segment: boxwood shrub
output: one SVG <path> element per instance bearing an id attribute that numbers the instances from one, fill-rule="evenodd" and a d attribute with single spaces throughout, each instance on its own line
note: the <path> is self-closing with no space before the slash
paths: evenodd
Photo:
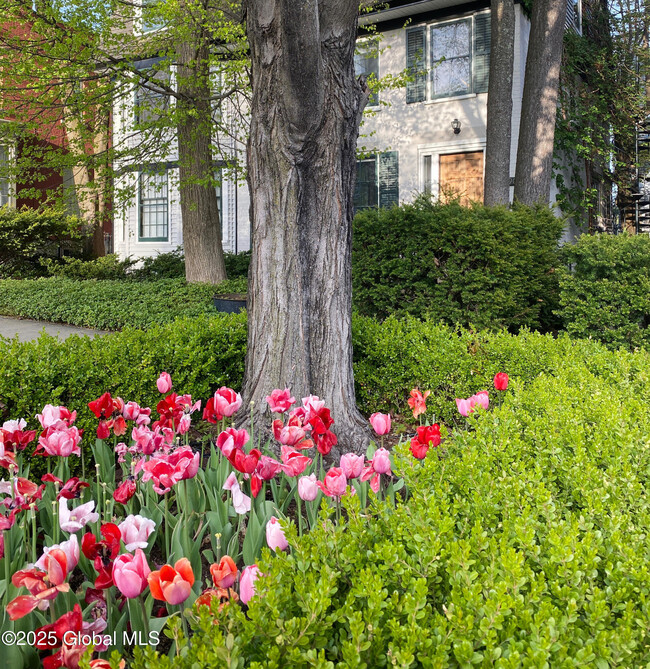
<path id="1" fill-rule="evenodd" d="M 598 339 L 613 348 L 621 346 L 629 347 L 650 346 L 650 238 L 646 235 L 631 236 L 621 235 L 616 236 L 602 235 L 593 236 L 583 235 L 575 245 L 568 245 L 561 250 L 566 266 L 560 274 L 561 289 L 559 314 L 567 331 L 574 336 Z"/>
<path id="2" fill-rule="evenodd" d="M 450 324 L 473 325 L 480 328 L 508 328 L 516 331 L 523 326 L 538 329 L 552 329 L 555 324 L 552 312 L 556 306 L 558 287 L 554 272 L 557 262 L 557 245 L 564 224 L 548 208 L 462 207 L 456 203 L 443 205 L 421 196 L 414 203 L 388 209 L 371 209 L 358 214 L 354 220 L 352 265 L 354 306 L 361 314 L 383 319 L 391 315 L 426 316 Z"/>
<path id="3" fill-rule="evenodd" d="M 648 625 L 650 618 L 650 571 L 648 567 L 650 456 L 650 422 L 648 354 L 600 353 L 603 347 L 593 346 L 565 359 L 565 365 L 525 382 L 514 376 L 503 405 L 471 419 L 424 462 L 416 462 L 398 446 L 397 472 L 405 477 L 409 497 L 394 510 L 379 503 L 371 514 L 360 512 L 354 498 L 347 500 L 347 521 L 336 527 L 327 520 L 299 540 L 294 527 L 287 530 L 291 548 L 287 553 L 265 554 L 259 565 L 266 577 L 257 581 L 258 597 L 252 600 L 246 614 L 238 605 L 227 605 L 221 613 L 202 614 L 191 639 L 175 657 L 156 656 L 152 649 L 137 649 L 133 669 L 187 669 L 206 666 L 265 668 L 354 667 L 645 667 L 649 664 Z M 582 357 L 588 351 L 596 353 L 596 363 Z M 634 357 L 641 359 L 646 371 L 640 373 Z"/>

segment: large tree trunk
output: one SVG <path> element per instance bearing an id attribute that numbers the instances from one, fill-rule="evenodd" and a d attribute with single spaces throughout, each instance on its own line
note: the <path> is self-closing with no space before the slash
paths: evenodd
<path id="1" fill-rule="evenodd" d="M 534 0 L 532 11 L 530 37 L 526 64 L 515 178 L 515 199 L 524 204 L 533 205 L 538 203 L 549 204 L 555 127 L 559 86 L 559 81 L 567 0 Z"/>
<path id="2" fill-rule="evenodd" d="M 513 67 L 514 57 L 515 13 L 513 0 L 491 0 L 491 46 L 487 111 L 484 199 L 484 204 L 489 206 L 502 204 L 507 205 L 510 200 L 510 165 Z"/>
<path id="3" fill-rule="evenodd" d="M 194 41 L 184 41 L 177 49 L 178 71 L 178 109 L 179 113 L 177 130 L 179 163 L 179 187 L 186 272 L 186 280 L 190 282 L 219 283 L 227 278 L 223 254 L 221 225 L 215 186 L 206 181 L 214 170 L 210 143 L 211 131 L 210 90 L 209 85 L 208 37 L 201 28 Z"/>
<path id="4" fill-rule="evenodd" d="M 267 408 L 263 398 L 274 388 L 290 387 L 297 399 L 311 393 L 320 396 L 331 410 L 339 443 L 329 456 L 334 460 L 342 450 L 364 451 L 368 442 L 367 424 L 356 408 L 352 364 L 351 321 L 351 228 L 358 128 L 369 91 L 355 78 L 353 58 L 356 38 L 357 0 L 246 0 L 247 29 L 251 52 L 252 80 L 251 126 L 248 147 L 248 176 L 251 195 L 252 249 L 248 304 L 248 347 L 244 385 L 245 402 L 253 401 L 257 425 L 261 425 Z"/>

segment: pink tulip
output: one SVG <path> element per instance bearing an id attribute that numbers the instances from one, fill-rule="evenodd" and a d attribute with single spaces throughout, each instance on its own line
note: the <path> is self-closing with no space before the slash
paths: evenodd
<path id="1" fill-rule="evenodd" d="M 125 545 L 126 550 L 130 552 L 136 549 L 145 549 L 148 545 L 148 539 L 155 528 L 155 522 L 148 518 L 143 517 L 139 515 L 128 515 L 118 526 L 121 534 L 121 538 Z"/>
<path id="2" fill-rule="evenodd" d="M 470 399 L 462 399 L 456 398 L 457 409 L 462 416 L 466 417 L 473 412 L 473 405 Z"/>
<path id="3" fill-rule="evenodd" d="M 357 455 L 353 453 L 346 453 L 341 456 L 340 461 L 340 467 L 347 479 L 353 479 L 359 477 L 363 469 L 364 463 L 364 457 L 361 455 Z"/>
<path id="4" fill-rule="evenodd" d="M 304 439 L 306 435 L 305 430 L 297 426 L 286 426 L 281 429 L 279 436 L 280 443 L 287 446 L 294 446 Z"/>
<path id="5" fill-rule="evenodd" d="M 329 497 L 339 498 L 346 493 L 347 485 L 347 479 L 341 468 L 332 467 L 326 474 L 323 482 L 317 480 L 317 484 L 323 493 Z"/>
<path id="6" fill-rule="evenodd" d="M 287 388 L 283 390 L 276 389 L 272 391 L 271 395 L 265 398 L 270 408 L 271 412 L 278 413 L 285 413 L 296 400 L 291 394 L 289 389 Z"/>
<path id="7" fill-rule="evenodd" d="M 235 448 L 243 449 L 250 439 L 248 432 L 245 429 L 237 430 L 235 428 L 229 427 L 218 435 L 217 440 L 217 446 L 222 452 L 227 459 Z"/>
<path id="8" fill-rule="evenodd" d="M 67 561 L 67 570 L 68 574 L 76 567 L 79 561 L 80 551 L 79 543 L 76 534 L 72 534 L 69 540 L 60 543 L 52 546 L 43 548 L 43 554 L 35 564 L 35 567 L 43 571 L 47 571 L 46 560 L 47 554 L 54 549 L 60 549 L 65 553 Z"/>
<path id="9" fill-rule="evenodd" d="M 198 452 L 194 453 L 190 446 L 185 446 L 176 449 L 166 456 L 167 462 L 174 467 L 176 480 L 192 479 L 198 472 L 200 455 Z"/>
<path id="10" fill-rule="evenodd" d="M 489 396 L 488 391 L 480 391 L 480 392 L 476 394 L 470 399 L 474 399 L 474 405 L 479 405 L 485 410 L 487 410 L 489 406 Z"/>
<path id="11" fill-rule="evenodd" d="M 88 523 L 95 523 L 99 518 L 99 514 L 93 511 L 96 502 L 92 500 L 73 509 L 69 510 L 67 506 L 68 500 L 64 497 L 59 498 L 59 521 L 61 529 L 66 532 L 73 533 L 78 531 Z"/>
<path id="12" fill-rule="evenodd" d="M 136 421 L 140 414 L 140 407 L 136 402 L 130 401 L 125 404 L 123 411 L 123 416 L 125 420 L 131 420 Z"/>
<path id="13" fill-rule="evenodd" d="M 274 515 L 269 520 L 266 526 L 266 538 L 268 546 L 272 550 L 276 550 L 278 549 L 283 550 L 287 549 L 289 545 L 279 521 Z"/>
<path id="14" fill-rule="evenodd" d="M 145 555 L 141 549 L 137 548 L 134 554 L 126 554 L 120 555 L 114 560 L 112 571 L 112 576 L 114 583 L 120 592 L 127 598 L 134 598 L 143 593 L 147 586 L 148 582 L 147 577 L 151 571 L 147 562 Z"/>
<path id="15" fill-rule="evenodd" d="M 74 454 L 80 456 L 81 452 L 79 445 L 82 436 L 76 426 L 71 427 L 63 427 L 59 429 L 51 428 L 47 428 L 39 438 L 39 443 L 38 450 L 43 450 L 49 455 L 54 456 L 67 457 Z"/>
<path id="16" fill-rule="evenodd" d="M 282 468 L 286 475 L 292 477 L 302 474 L 306 468 L 311 464 L 312 459 L 306 456 L 301 454 L 301 452 L 293 448 L 286 446 L 281 446 L 281 457 L 283 464 Z"/>
<path id="17" fill-rule="evenodd" d="M 310 395 L 301 399 L 304 408 L 306 412 L 309 416 L 316 414 L 325 406 L 325 401 L 314 395 Z"/>
<path id="18" fill-rule="evenodd" d="M 268 456 L 262 455 L 261 454 L 255 473 L 261 480 L 266 481 L 273 479 L 282 469 L 283 464 Z"/>
<path id="19" fill-rule="evenodd" d="M 382 436 L 390 432 L 391 426 L 391 419 L 390 414 L 372 413 L 369 420 L 375 432 L 378 436 Z"/>
<path id="20" fill-rule="evenodd" d="M 372 460 L 372 467 L 374 471 L 379 474 L 390 474 L 391 472 L 390 454 L 385 448 L 380 448 L 375 451 Z"/>
<path id="21" fill-rule="evenodd" d="M 172 383 L 171 376 L 166 372 L 162 372 L 156 382 L 157 387 L 158 391 L 162 394 L 166 394 L 170 391 L 172 387 Z"/>
<path id="22" fill-rule="evenodd" d="M 214 397 L 214 407 L 217 412 L 225 417 L 230 417 L 238 411 L 242 404 L 242 399 L 240 394 L 229 388 L 224 386 L 215 392 Z"/>
<path id="23" fill-rule="evenodd" d="M 298 493 L 300 498 L 304 501 L 310 502 L 315 500 L 319 492 L 319 488 L 317 484 L 317 479 L 315 473 L 310 475 L 301 477 L 298 481 Z"/>
<path id="24" fill-rule="evenodd" d="M 251 565 L 244 568 L 241 574 L 240 581 L 240 599 L 243 604 L 247 605 L 255 594 L 255 581 L 259 578 L 261 574 L 257 565 Z"/>
<path id="25" fill-rule="evenodd" d="M 55 406 L 48 404 L 43 409 L 42 414 L 37 414 L 36 416 L 44 430 L 50 427 L 57 429 L 62 429 L 66 427 L 70 427 L 74 422 L 76 418 L 76 411 L 70 412 L 66 407 L 60 406 Z"/>
<path id="26" fill-rule="evenodd" d="M 251 507 L 251 498 L 242 492 L 234 472 L 232 472 L 227 479 L 223 486 L 223 489 L 231 491 L 232 496 L 233 506 L 237 514 L 242 515 L 250 511 Z"/>

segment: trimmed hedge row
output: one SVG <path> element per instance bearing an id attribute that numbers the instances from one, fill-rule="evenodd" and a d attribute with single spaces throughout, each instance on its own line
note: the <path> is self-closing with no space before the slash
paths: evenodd
<path id="1" fill-rule="evenodd" d="M 584 236 L 574 245 L 566 245 L 562 251 L 563 261 L 569 267 L 560 272 L 561 293 L 559 314 L 567 331 L 573 336 L 598 339 L 613 348 L 620 347 L 650 347 L 650 238 L 646 235 L 629 236 L 625 235 L 613 236 L 608 235 Z"/>
<path id="2" fill-rule="evenodd" d="M 33 427 L 33 419 L 46 403 L 62 404 L 78 411 L 80 427 L 93 431 L 97 424 L 86 403 L 105 392 L 154 407 L 159 398 L 155 382 L 161 370 L 171 372 L 176 389 L 204 401 L 221 385 L 241 388 L 246 344 L 246 314 L 183 319 L 145 331 L 131 329 L 98 338 L 72 337 L 62 342 L 44 334 L 37 341 L 22 343 L 15 340 L 0 340 L 0 402 L 4 407 L 3 419 L 25 417 Z M 388 320 L 383 325 L 359 316 L 353 320 L 354 363 L 357 399 L 362 412 L 386 411 L 409 418 L 406 400 L 412 387 L 431 390 L 428 416 L 452 424 L 458 418 L 453 400 L 490 387 L 494 373 L 504 370 L 528 383 L 541 374 L 559 375 L 573 359 L 594 374 L 624 384 L 636 374 L 645 378 L 650 362 L 649 355 L 609 351 L 598 343 L 527 332 L 514 336 L 504 331 L 475 333 L 429 322 Z"/>
<path id="3" fill-rule="evenodd" d="M 117 330 L 127 327 L 147 328 L 153 325 L 167 323 L 178 317 L 193 317 L 215 313 L 211 298 L 217 292 L 239 292 L 245 285 L 245 279 L 222 282 L 218 287 L 207 284 L 188 284 L 182 279 L 164 279 L 150 282 L 100 281 L 89 280 L 83 281 L 58 277 L 31 280 L 0 280 L 0 314 L 109 330 Z"/>
<path id="4" fill-rule="evenodd" d="M 549 208 L 461 206 L 457 203 L 443 205 L 421 196 L 413 203 L 387 209 L 371 209 L 358 214 L 354 221 L 352 268 L 354 306 L 361 314 L 383 319 L 391 315 L 427 316 L 451 325 L 459 324 L 494 329 L 506 327 L 516 332 L 522 326 L 545 330 L 553 329 L 556 324 L 552 312 L 557 305 L 558 283 L 553 270 L 558 266 L 557 248 L 564 222 L 554 216 Z"/>
<path id="5" fill-rule="evenodd" d="M 469 429 L 458 430 L 437 452 L 433 449 L 423 463 L 407 455 L 397 461 L 397 474 L 404 476 L 409 498 L 395 510 L 378 503 L 374 513 L 360 513 L 356 498 L 346 499 L 347 521 L 335 526 L 326 520 L 299 540 L 294 526 L 287 530 L 291 550 L 272 555 L 267 551 L 258 566 L 265 577 L 255 583 L 259 597 L 251 601 L 247 614 L 237 605 L 226 605 L 221 613 L 204 611 L 190 641 L 173 657 L 157 656 L 152 649 L 137 649 L 133 669 L 189 669 L 200 666 L 254 667 L 260 669 L 323 667 L 606 667 L 641 667 L 649 664 L 648 625 L 650 618 L 650 571 L 647 566 L 650 525 L 650 448 L 650 422 L 648 354 L 610 353 L 598 344 L 559 342 L 537 336 L 515 337 L 504 335 L 490 343 L 513 378 L 503 405 L 469 420 Z M 532 340 L 542 345 L 541 355 L 553 368 L 535 378 L 516 378 L 524 358 L 539 368 L 530 356 Z"/>

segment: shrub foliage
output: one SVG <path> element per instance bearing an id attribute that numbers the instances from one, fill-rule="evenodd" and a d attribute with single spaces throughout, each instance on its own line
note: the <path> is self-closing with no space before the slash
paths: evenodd
<path id="1" fill-rule="evenodd" d="M 561 289 L 559 314 L 567 331 L 574 336 L 598 339 L 611 347 L 648 347 L 650 342 L 650 238 L 644 235 L 633 236 L 583 235 L 575 245 L 563 247 L 562 254 L 567 266 L 560 274 Z"/>
<path id="2" fill-rule="evenodd" d="M 557 262 L 557 245 L 564 224 L 547 208 L 462 207 L 456 203 L 443 205 L 421 196 L 414 203 L 388 209 L 373 209 L 357 214 L 354 223 L 353 246 L 353 299 L 355 307 L 360 313 L 382 319 L 392 315 L 430 316 L 448 324 L 474 325 L 481 328 L 550 328 L 558 289 L 554 272 Z"/>

